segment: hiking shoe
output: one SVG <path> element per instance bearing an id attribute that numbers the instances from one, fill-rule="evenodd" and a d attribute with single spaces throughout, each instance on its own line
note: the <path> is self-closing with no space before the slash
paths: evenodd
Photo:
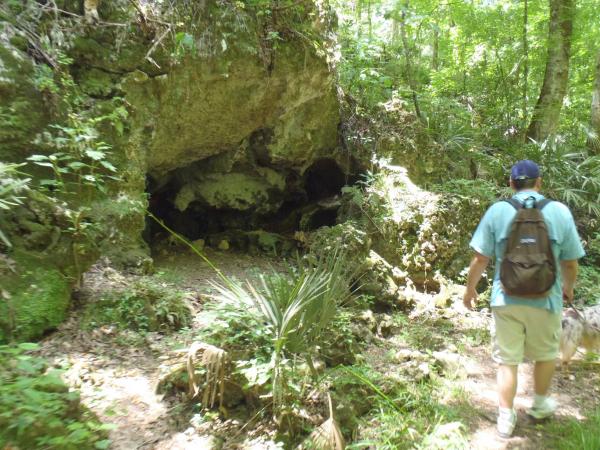
<path id="1" fill-rule="evenodd" d="M 525 412 L 534 418 L 539 420 L 547 418 L 554 414 L 558 406 L 556 401 L 552 398 L 548 397 L 544 397 L 543 400 L 538 401 L 534 401 L 532 407 Z"/>
<path id="2" fill-rule="evenodd" d="M 500 437 L 505 438 L 509 438 L 512 436 L 517 420 L 517 416 L 515 410 L 513 409 L 500 408 L 497 421 L 497 432 Z"/>

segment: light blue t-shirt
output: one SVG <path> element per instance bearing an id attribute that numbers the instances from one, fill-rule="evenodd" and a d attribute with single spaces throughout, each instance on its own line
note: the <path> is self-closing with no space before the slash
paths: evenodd
<path id="1" fill-rule="evenodd" d="M 507 202 L 502 201 L 494 204 L 487 210 L 476 230 L 470 243 L 470 247 L 481 254 L 495 260 L 495 271 L 492 290 L 491 303 L 492 308 L 513 304 L 524 305 L 548 309 L 553 312 L 560 312 L 562 308 L 562 281 L 559 261 L 579 259 L 585 255 L 572 215 L 568 207 L 558 201 L 554 201 L 545 206 L 542 212 L 548 231 L 553 253 L 557 264 L 557 278 L 547 298 L 539 299 L 521 299 L 506 295 L 501 288 L 500 277 L 500 267 L 506 244 L 511 228 L 512 223 L 517 213 L 515 208 Z M 534 191 L 520 191 L 512 197 L 522 203 L 531 197 L 538 201 L 545 197 Z"/>

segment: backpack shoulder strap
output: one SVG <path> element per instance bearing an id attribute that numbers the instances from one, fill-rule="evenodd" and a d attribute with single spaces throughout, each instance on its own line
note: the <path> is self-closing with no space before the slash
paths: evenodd
<path id="1" fill-rule="evenodd" d="M 511 198 L 507 199 L 502 200 L 513 206 L 517 211 L 523 208 L 523 205 L 518 200 Z"/>
<path id="2" fill-rule="evenodd" d="M 545 198 L 536 203 L 535 207 L 539 210 L 541 211 L 543 208 L 553 201 L 553 200 Z"/>

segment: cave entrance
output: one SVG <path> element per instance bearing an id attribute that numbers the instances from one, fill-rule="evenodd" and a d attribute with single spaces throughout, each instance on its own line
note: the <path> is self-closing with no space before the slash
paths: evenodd
<path id="1" fill-rule="evenodd" d="M 331 197 L 337 195 L 341 192 L 341 188 L 347 183 L 348 178 L 335 160 L 330 158 L 325 158 L 316 161 L 307 169 L 304 176 L 305 182 L 305 189 L 309 200 L 313 201 Z"/>
<path id="2" fill-rule="evenodd" d="M 340 205 L 341 189 L 348 183 L 349 177 L 333 158 L 325 158 L 314 161 L 302 174 L 287 168 L 261 168 L 235 167 L 228 173 L 210 173 L 210 166 L 204 166 L 201 161 L 188 167 L 174 170 L 160 180 L 147 176 L 147 191 L 149 195 L 149 210 L 169 227 L 192 241 L 202 239 L 207 245 L 216 246 L 224 240 L 243 250 L 247 249 L 248 236 L 261 232 L 282 237 L 292 238 L 296 231 L 313 231 L 323 226 L 335 226 Z M 168 237 L 163 229 L 153 221 L 149 221 L 145 234 L 146 239 L 151 246 Z M 233 186 L 243 181 L 246 185 L 235 190 Z M 221 184 L 215 184 L 217 179 Z"/>

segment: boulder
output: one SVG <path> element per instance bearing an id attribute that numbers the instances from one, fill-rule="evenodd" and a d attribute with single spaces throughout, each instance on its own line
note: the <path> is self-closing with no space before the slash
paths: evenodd
<path id="1" fill-rule="evenodd" d="M 330 227 L 325 226 L 308 235 L 306 242 L 309 251 L 305 257 L 310 261 L 316 261 L 323 255 L 337 251 L 345 260 L 344 266 L 348 276 L 355 281 L 355 294 L 368 296 L 375 303 L 382 306 L 397 306 L 405 308 L 412 304 L 412 298 L 406 296 L 403 287 L 411 285 L 411 281 L 408 277 L 406 272 L 394 266 L 378 253 L 372 249 L 373 239 L 367 232 L 363 231 L 357 223 L 349 221 Z"/>
<path id="2" fill-rule="evenodd" d="M 10 256 L 14 259 L 15 273 L 6 274 L 6 268 L 0 267 L 0 276 L 3 298 L 0 304 L 0 342 L 4 342 L 14 339 L 21 341 L 30 341 L 40 337 L 48 330 L 56 328 L 65 318 L 70 302 L 70 296 L 71 284 L 55 266 L 34 254 L 20 253 Z"/>
<path id="3" fill-rule="evenodd" d="M 100 256 L 96 242 L 102 239 L 102 231 L 91 226 L 86 229 L 74 229 L 74 219 L 92 226 L 93 221 L 84 211 L 73 211 L 65 204 L 34 190 L 28 190 L 21 194 L 23 204 L 14 206 L 0 216 L 0 228 L 10 240 L 10 246 L 0 242 L 0 292 L 5 299 L 0 304 L 0 341 L 12 340 L 31 340 L 41 337 L 44 332 L 56 328 L 64 319 L 70 305 L 71 288 L 78 283 L 82 274 Z"/>
<path id="4" fill-rule="evenodd" d="M 372 248 L 392 267 L 397 267 L 404 277 L 419 287 L 437 291 L 443 286 L 445 278 L 456 279 L 468 264 L 471 256 L 468 250 L 468 242 L 485 210 L 496 199 L 497 189 L 481 180 L 460 185 L 443 185 L 434 190 L 425 190 L 413 183 L 403 167 L 381 164 L 375 181 L 360 192 L 353 188 L 347 192 L 343 199 L 344 205 L 341 210 L 339 220 L 353 222 L 372 232 Z M 440 296 L 439 304 L 445 300 Z"/>

